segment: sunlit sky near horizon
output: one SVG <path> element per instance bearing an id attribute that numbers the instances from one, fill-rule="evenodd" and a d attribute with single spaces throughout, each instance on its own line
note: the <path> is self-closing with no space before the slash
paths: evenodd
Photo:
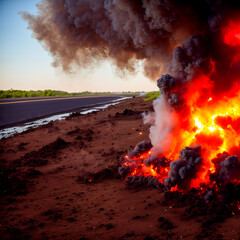
<path id="1" fill-rule="evenodd" d="M 49 53 L 45 51 L 39 42 L 32 37 L 32 32 L 27 29 L 27 24 L 18 13 L 21 11 L 26 11 L 30 13 L 37 14 L 37 9 L 36 4 L 40 0 L 0 0 L 0 48 L 1 52 L 0 57 L 0 89 L 5 90 L 9 89 L 32 90 L 42 90 L 46 89 L 61 90 L 72 92 L 89 91 L 147 91 L 158 90 L 156 83 L 144 77 L 140 70 L 137 75 L 127 75 L 120 77 L 116 72 L 114 66 L 107 62 L 100 62 L 97 67 L 86 69 L 79 69 L 76 73 L 68 74 L 64 73 L 60 68 L 54 68 L 51 64 L 53 59 Z"/>

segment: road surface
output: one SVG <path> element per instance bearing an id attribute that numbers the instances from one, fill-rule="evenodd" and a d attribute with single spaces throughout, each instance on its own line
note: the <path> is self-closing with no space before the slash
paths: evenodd
<path id="1" fill-rule="evenodd" d="M 110 102 L 121 97 L 119 96 L 87 96 L 85 97 L 82 96 L 78 97 L 51 97 L 31 98 L 9 99 L 0 99 L 0 129 L 16 125 L 25 122 L 56 114 L 73 111 L 78 111 L 83 108 L 98 104 L 103 104 L 107 102 Z"/>

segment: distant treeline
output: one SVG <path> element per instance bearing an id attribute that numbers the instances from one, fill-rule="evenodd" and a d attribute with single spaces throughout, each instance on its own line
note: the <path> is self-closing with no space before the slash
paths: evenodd
<path id="1" fill-rule="evenodd" d="M 91 92 L 87 91 L 81 92 L 77 92 L 69 93 L 65 91 L 51 90 L 43 90 L 45 91 L 39 90 L 35 91 L 31 90 L 30 91 L 20 90 L 16 90 L 10 89 L 12 90 L 0 90 L 0 98 L 12 98 L 31 97 L 36 97 L 55 96 L 73 96 L 92 95 L 105 95 L 114 94 L 118 94 L 120 93 L 108 92 Z M 134 94 L 139 94 L 139 92 L 121 92 L 120 94 L 129 95 Z"/>

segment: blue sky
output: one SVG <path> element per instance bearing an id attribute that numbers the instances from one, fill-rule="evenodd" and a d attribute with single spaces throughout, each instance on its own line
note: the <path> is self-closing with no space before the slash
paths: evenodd
<path id="1" fill-rule="evenodd" d="M 0 82 L 0 89 L 14 89 L 37 90 L 50 89 L 72 91 L 145 91 L 157 90 L 156 83 L 152 82 L 146 78 L 140 73 L 135 76 L 130 75 L 126 77 L 122 78 L 115 74 L 114 68 L 111 64 L 106 62 L 100 63 L 98 67 L 93 69 L 80 69 L 74 74 L 66 74 L 59 68 L 51 67 L 52 59 L 48 52 L 44 50 L 39 42 L 31 37 L 32 33 L 30 30 L 27 30 L 27 24 L 17 12 L 25 11 L 36 14 L 37 10 L 35 4 L 39 2 L 38 0 L 0 0 Z"/>

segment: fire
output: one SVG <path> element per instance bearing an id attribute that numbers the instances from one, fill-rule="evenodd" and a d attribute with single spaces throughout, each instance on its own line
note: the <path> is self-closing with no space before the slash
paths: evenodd
<path id="1" fill-rule="evenodd" d="M 200 183 L 208 183 L 208 179 L 209 173 L 215 173 L 215 167 L 211 160 L 217 157 L 219 153 L 227 152 L 231 155 L 239 155 L 239 153 L 235 150 L 239 148 L 240 140 L 240 129 L 239 125 L 240 121 L 240 91 L 233 97 L 229 97 L 226 95 L 222 98 L 218 100 L 201 102 L 200 106 L 195 103 L 194 107 L 190 106 L 189 124 L 187 129 L 183 129 L 179 141 L 183 143 L 179 147 L 200 145 L 202 148 L 202 157 L 204 160 L 204 170 L 192 184 L 198 187 Z"/>
<path id="2" fill-rule="evenodd" d="M 170 163 L 178 159 L 179 153 L 181 150 L 187 146 L 201 146 L 201 156 L 203 159 L 203 164 L 196 177 L 192 179 L 190 187 L 200 187 L 201 184 L 210 184 L 210 174 L 214 174 L 216 171 L 216 167 L 212 161 L 214 159 L 220 154 L 226 152 L 230 155 L 236 155 L 240 158 L 240 90 L 234 94 L 231 91 L 218 99 L 215 96 L 214 99 L 207 93 L 211 93 L 211 83 L 209 78 L 205 76 L 196 80 L 184 95 L 185 107 L 178 111 L 177 116 L 178 119 L 176 128 L 174 131 L 174 138 L 168 150 L 162 154 L 157 156 L 159 158 L 166 157 Z M 134 170 L 130 172 L 130 176 L 141 176 L 148 177 L 152 176 L 162 182 L 168 177 L 170 169 L 169 165 L 165 167 L 157 167 L 152 164 L 149 165 L 145 164 L 147 160 L 153 158 L 153 151 L 148 151 L 138 156 L 130 157 L 126 155 L 124 165 L 129 166 Z M 192 88 L 197 88 L 200 90 L 192 94 Z M 171 191 L 178 190 L 177 186 L 171 188 Z M 203 83 L 200 88 L 199 82 Z"/>
<path id="3" fill-rule="evenodd" d="M 93 180 L 93 178 L 91 178 L 87 180 L 89 181 L 87 182 L 92 182 Z"/>
<path id="4" fill-rule="evenodd" d="M 230 21 L 227 26 L 224 27 L 222 31 L 223 39 L 224 43 L 231 46 L 236 48 L 239 49 L 240 45 L 240 21 L 236 22 Z M 236 53 L 232 60 L 231 65 L 232 65 L 240 61 L 240 52 L 239 52 L 237 53 Z"/>
<path id="5" fill-rule="evenodd" d="M 235 98 L 229 98 L 225 97 L 225 99 L 214 102 L 209 103 L 209 101 L 200 108 L 196 108 L 192 109 L 191 116 L 193 120 L 192 124 L 192 131 L 188 131 L 184 135 L 188 137 L 182 140 L 190 143 L 192 145 L 199 144 L 204 147 L 205 151 L 205 158 L 214 158 L 217 154 L 225 151 L 229 152 L 234 147 L 239 145 L 240 138 L 239 137 L 239 129 L 238 124 L 240 121 L 240 111 L 239 107 L 240 99 L 240 94 L 239 92 Z"/>
<path id="6" fill-rule="evenodd" d="M 174 110 L 174 122 L 175 127 L 170 130 L 171 140 L 165 151 L 160 153 L 155 151 L 154 148 L 133 156 L 125 156 L 123 166 L 129 167 L 127 176 L 152 177 L 156 178 L 159 182 L 165 184 L 165 181 L 169 183 L 171 191 L 183 189 L 183 186 L 179 187 L 179 181 L 184 178 L 186 171 L 190 171 L 196 167 L 188 180 L 187 187 L 199 187 L 201 190 L 203 185 L 212 185 L 215 180 L 211 180 L 212 176 L 222 177 L 225 181 L 239 182 L 240 178 L 235 173 L 231 175 L 232 179 L 228 176 L 222 176 L 225 174 L 224 169 L 220 171 L 219 168 L 228 168 L 229 161 L 235 163 L 237 160 L 240 167 L 239 157 L 240 159 L 240 86 L 237 78 L 231 89 L 226 92 L 222 95 L 213 95 L 213 89 L 214 83 L 211 78 L 216 72 L 216 64 L 210 57 L 209 62 L 209 74 L 199 74 L 190 81 L 183 84 L 173 91 L 177 91 L 181 92 L 181 106 Z M 224 43 L 236 47 L 240 47 L 240 22 L 236 23 L 230 22 L 226 27 L 222 29 Z M 195 157 L 187 163 L 184 159 L 189 152 Z M 176 176 L 174 168 L 179 168 L 183 167 L 180 173 L 178 172 L 178 179 L 173 180 Z M 237 48 L 236 53 L 232 60 L 236 62 L 236 56 L 240 55 L 240 49 Z M 186 151 L 181 152 L 182 148 Z"/>
<path id="7" fill-rule="evenodd" d="M 240 91 L 233 97 L 228 97 L 227 95 L 218 100 L 213 100 L 209 101 L 209 97 L 198 106 L 197 102 L 198 102 L 200 95 L 195 98 L 194 108 L 192 105 L 192 100 L 191 98 L 187 104 L 191 104 L 189 107 L 190 111 L 185 121 L 179 121 L 178 132 L 168 151 L 158 157 L 167 157 L 171 161 L 177 160 L 180 151 L 186 146 L 193 146 L 200 145 L 202 148 L 202 156 L 204 164 L 196 179 L 193 179 L 191 183 L 191 187 L 199 187 L 201 183 L 209 184 L 209 174 L 213 174 L 216 170 L 212 160 L 218 156 L 216 155 L 226 152 L 240 156 L 240 152 L 239 148 L 240 144 Z M 134 165 L 134 171 L 131 172 L 130 176 L 146 176 L 144 177 L 152 176 L 156 178 L 161 182 L 167 177 L 170 167 L 157 168 L 153 165 L 147 166 L 143 163 L 147 159 L 152 158 L 152 151 L 145 152 L 137 157 L 129 158 L 129 156 L 125 156 L 126 163 L 123 163 L 127 166 Z M 177 118 L 182 119 L 184 115 L 184 111 L 180 111 Z M 187 92 L 185 96 L 189 96 Z M 172 190 L 176 190 L 176 188 L 172 188 Z"/>
<path id="8" fill-rule="evenodd" d="M 225 28 L 223 28 L 223 39 L 224 43 L 225 43 L 232 46 L 240 46 L 240 22 L 233 22 L 231 20 Z"/>
<path id="9" fill-rule="evenodd" d="M 180 152 L 185 146 L 195 146 L 200 145 L 202 149 L 201 156 L 203 159 L 203 165 L 196 178 L 191 180 L 191 187 L 199 187 L 201 183 L 209 184 L 209 176 L 216 172 L 216 167 L 212 161 L 214 159 L 220 154 L 226 152 L 230 155 L 236 155 L 240 158 L 240 90 L 233 95 L 231 92 L 218 99 L 210 97 L 202 92 L 210 92 L 211 86 L 210 79 L 205 76 L 196 80 L 192 87 L 184 94 L 185 102 L 185 108 L 179 111 L 177 115 L 178 121 L 176 129 L 174 131 L 175 136 L 168 150 L 161 155 L 156 156 L 159 158 L 166 157 L 169 162 L 177 160 Z M 163 167 L 157 167 L 152 164 L 145 164 L 146 160 L 153 158 L 154 153 L 150 150 L 138 156 L 130 157 L 126 154 L 124 165 L 133 169 L 130 174 L 130 176 L 140 176 L 157 178 L 159 182 L 163 182 L 168 175 L 170 168 L 169 166 Z M 195 86 L 200 90 L 193 95 L 191 91 Z M 177 189 L 177 187 L 172 187 L 172 191 Z M 203 82 L 201 88 L 199 82 Z"/>
<path id="10" fill-rule="evenodd" d="M 150 156 L 151 158 L 151 151 L 149 151 L 147 152 L 142 154 L 137 157 L 129 158 L 129 155 L 125 156 L 125 160 L 124 166 L 126 166 L 132 168 L 133 168 L 133 170 L 130 174 L 130 176 L 141 176 L 148 177 L 152 176 L 160 180 L 163 180 L 167 175 L 169 171 L 169 167 L 164 168 L 160 168 L 156 167 L 153 165 L 146 166 L 144 163 Z"/>

